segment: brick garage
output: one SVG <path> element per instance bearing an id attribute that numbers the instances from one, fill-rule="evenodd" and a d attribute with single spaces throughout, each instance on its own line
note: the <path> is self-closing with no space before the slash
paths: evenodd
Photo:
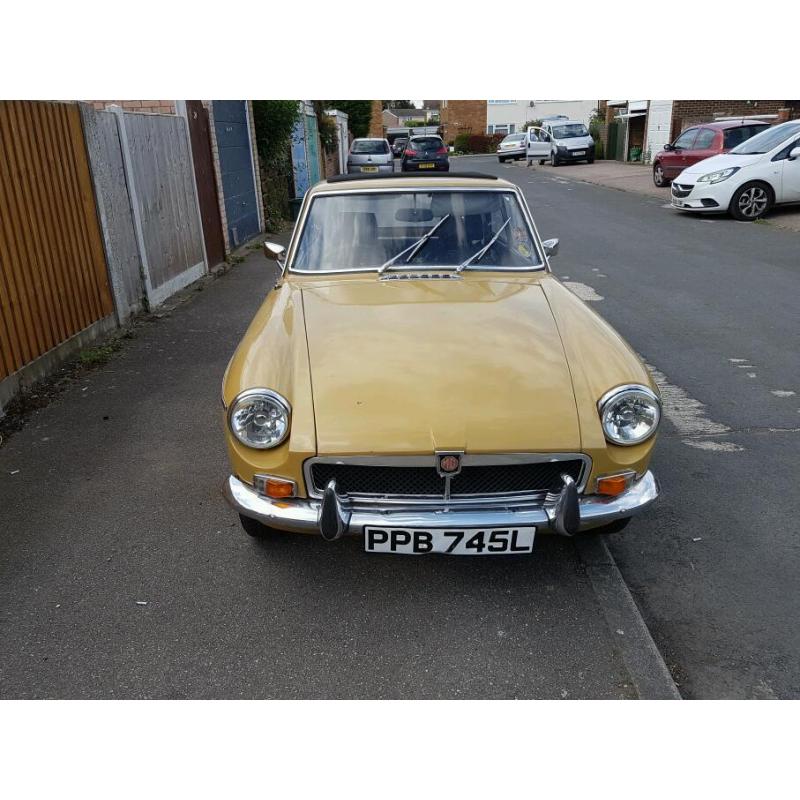
<path id="1" fill-rule="evenodd" d="M 484 134 L 487 128 L 487 100 L 441 100 L 440 105 L 440 124 L 442 129 L 444 141 L 448 144 L 452 144 L 458 134 L 463 133 Z"/>

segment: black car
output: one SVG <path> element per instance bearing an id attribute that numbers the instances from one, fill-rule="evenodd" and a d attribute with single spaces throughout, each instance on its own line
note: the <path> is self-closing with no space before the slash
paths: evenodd
<path id="1" fill-rule="evenodd" d="M 402 137 L 404 138 L 396 138 L 392 145 L 393 156 L 400 157 L 403 153 L 408 142 L 408 138 Z"/>
<path id="2" fill-rule="evenodd" d="M 440 136 L 423 136 L 411 137 L 408 142 L 403 153 L 401 164 L 401 171 L 405 172 L 425 170 L 434 171 L 449 171 L 449 159 L 448 150 Z"/>

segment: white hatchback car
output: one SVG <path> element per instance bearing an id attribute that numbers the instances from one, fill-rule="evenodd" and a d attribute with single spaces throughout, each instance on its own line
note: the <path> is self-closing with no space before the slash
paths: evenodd
<path id="1" fill-rule="evenodd" d="M 773 126 L 752 137 L 730 151 L 701 161 L 682 171 L 672 183 L 672 206 L 683 211 L 706 212 L 727 212 L 740 221 L 753 221 L 762 217 L 774 204 L 789 203 L 800 203 L 800 119 Z"/>

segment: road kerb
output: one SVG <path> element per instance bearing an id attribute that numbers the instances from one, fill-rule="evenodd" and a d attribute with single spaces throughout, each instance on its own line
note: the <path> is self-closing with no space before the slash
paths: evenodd
<path id="1" fill-rule="evenodd" d="M 610 634 L 620 654 L 641 699 L 682 699 L 674 681 L 602 536 L 590 533 L 576 537 L 576 546 L 608 625 Z"/>

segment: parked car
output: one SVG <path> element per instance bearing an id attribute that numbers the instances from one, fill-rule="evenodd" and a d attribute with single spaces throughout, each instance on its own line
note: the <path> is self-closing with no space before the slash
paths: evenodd
<path id="1" fill-rule="evenodd" d="M 402 156 L 404 150 L 408 142 L 408 138 L 398 138 L 393 141 L 392 148 L 393 154 L 396 158 Z"/>
<path id="2" fill-rule="evenodd" d="M 390 146 L 387 140 L 382 138 L 358 138 L 353 141 L 348 154 L 347 167 L 347 173 L 394 173 L 394 166 L 393 157 Z"/>
<path id="3" fill-rule="evenodd" d="M 753 221 L 762 217 L 776 204 L 800 202 L 800 120 L 783 123 L 766 129 L 734 148 L 729 153 L 711 157 L 682 171 L 672 184 L 672 206 L 681 210 L 697 212 L 726 211 L 740 221 Z"/>
<path id="4" fill-rule="evenodd" d="M 288 248 L 265 242 L 265 254 L 278 262 L 282 275 L 261 306 L 228 366 L 222 383 L 225 435 L 232 469 L 224 491 L 248 535 L 263 536 L 279 531 L 317 534 L 330 541 L 349 533 L 361 537 L 368 552 L 491 554 L 531 552 L 535 534 L 553 532 L 568 536 L 589 528 L 618 530 L 656 499 L 659 487 L 648 466 L 661 414 L 659 391 L 639 357 L 612 328 L 558 280 L 549 267 L 559 240 L 541 240 L 521 191 L 510 182 L 470 173 L 398 175 L 382 178 L 339 176 L 317 184 L 307 193 Z"/>
<path id="5" fill-rule="evenodd" d="M 554 168 L 564 163 L 573 163 L 579 161 L 585 161 L 590 164 L 594 162 L 595 154 L 595 143 L 586 126 L 583 122 L 559 118 L 543 121 L 541 127 L 529 127 L 526 133 L 526 154 L 528 166 L 537 161 L 543 165 L 547 159 Z"/>
<path id="6" fill-rule="evenodd" d="M 498 160 L 502 163 L 510 158 L 515 159 L 526 158 L 525 139 L 525 133 L 514 133 L 506 136 L 499 144 L 497 150 Z"/>
<path id="7" fill-rule="evenodd" d="M 768 122 L 742 119 L 716 122 L 691 127 L 682 132 L 673 143 L 665 145 L 664 149 L 658 152 L 653 159 L 653 180 L 656 186 L 661 187 L 667 186 L 682 170 L 705 159 L 728 151 L 770 126 Z"/>
<path id="8" fill-rule="evenodd" d="M 440 136 L 415 136 L 411 135 L 402 156 L 401 165 L 401 171 L 406 172 L 423 170 L 440 171 L 449 171 L 449 152 Z"/>

